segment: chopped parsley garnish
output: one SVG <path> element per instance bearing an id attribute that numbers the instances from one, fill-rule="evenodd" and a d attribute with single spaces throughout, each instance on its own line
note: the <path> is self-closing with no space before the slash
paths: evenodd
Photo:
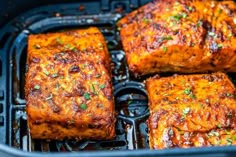
<path id="1" fill-rule="evenodd" d="M 174 5 L 179 5 L 180 3 L 179 2 L 175 2 Z"/>
<path id="2" fill-rule="evenodd" d="M 160 39 L 164 40 L 172 40 L 174 39 L 170 36 L 165 36 Z"/>
<path id="3" fill-rule="evenodd" d="M 57 90 L 58 88 L 59 90 L 60 85 L 58 82 L 56 85 Z"/>
<path id="4" fill-rule="evenodd" d="M 188 15 L 187 14 L 183 12 L 184 13 L 178 14 L 171 16 L 171 19 L 178 21 L 182 19 L 182 18 L 186 18 Z"/>
<path id="5" fill-rule="evenodd" d="M 97 92 L 96 92 L 94 84 L 91 85 L 93 93 L 96 95 L 97 95 Z"/>
<path id="6" fill-rule="evenodd" d="M 187 14 L 186 13 L 182 13 L 182 17 L 185 18 L 187 17 Z"/>
<path id="7" fill-rule="evenodd" d="M 189 6 L 188 9 L 190 11 L 194 10 L 193 9 L 193 7 Z"/>
<path id="8" fill-rule="evenodd" d="M 36 85 L 35 84 L 34 89 L 39 90 L 40 88 L 40 86 L 39 85 Z"/>
<path id="9" fill-rule="evenodd" d="M 185 94 L 190 96 L 192 99 L 196 99 L 196 97 L 193 93 L 190 88 L 186 88 L 184 91 Z"/>
<path id="10" fill-rule="evenodd" d="M 199 20 L 196 25 L 197 27 L 202 26 L 203 23 L 202 20 Z"/>
<path id="11" fill-rule="evenodd" d="M 220 124 L 216 124 L 217 127 L 220 128 L 221 128 L 221 125 Z"/>
<path id="12" fill-rule="evenodd" d="M 72 46 L 68 49 L 72 50 L 75 50 L 75 46 Z"/>
<path id="13" fill-rule="evenodd" d="M 191 93 L 191 89 L 190 88 L 186 88 L 184 91 L 185 94 L 188 95 Z"/>
<path id="14" fill-rule="evenodd" d="M 232 139 L 228 138 L 225 140 L 227 141 L 227 145 L 231 145 L 232 143 Z"/>
<path id="15" fill-rule="evenodd" d="M 38 44 L 35 44 L 33 45 L 34 49 L 40 49 L 42 47 Z"/>
<path id="16" fill-rule="evenodd" d="M 83 103 L 80 105 L 80 107 L 81 109 L 86 110 L 87 109 L 87 105 Z"/>
<path id="17" fill-rule="evenodd" d="M 226 96 L 229 97 L 234 97 L 234 94 L 228 93 L 226 93 Z"/>
<path id="18" fill-rule="evenodd" d="M 183 114 L 186 115 L 190 112 L 190 108 L 188 107 L 183 110 Z"/>
<path id="19" fill-rule="evenodd" d="M 105 87 L 105 84 L 101 84 L 99 87 L 102 89 L 106 88 Z"/>
<path id="20" fill-rule="evenodd" d="M 209 36 L 214 36 L 216 34 L 213 32 L 209 32 L 209 34 L 208 32 Z"/>
<path id="21" fill-rule="evenodd" d="M 61 38 L 57 37 L 56 39 L 57 43 L 62 44 L 64 43 L 62 41 Z"/>
<path id="22" fill-rule="evenodd" d="M 218 13 L 221 14 L 222 13 L 222 9 L 218 9 Z"/>
<path id="23" fill-rule="evenodd" d="M 71 48 L 70 47 L 70 44 L 66 44 L 65 47 L 67 49 Z"/>
<path id="24" fill-rule="evenodd" d="M 99 48 L 100 47 L 103 47 L 103 44 L 102 43 L 98 43 Z"/>
<path id="25" fill-rule="evenodd" d="M 164 52 L 167 52 L 168 48 L 164 46 L 163 49 Z"/>
<path id="26" fill-rule="evenodd" d="M 53 97 L 52 92 L 49 96 L 49 98 L 48 96 L 45 100 L 47 101 L 52 99 Z"/>
<path id="27" fill-rule="evenodd" d="M 52 75 L 53 79 L 54 78 L 58 77 L 58 75 L 59 74 L 55 73 L 53 74 Z"/>
<path id="28" fill-rule="evenodd" d="M 227 116 L 229 118 L 233 118 L 233 114 L 232 113 L 228 113 Z"/>
<path id="29" fill-rule="evenodd" d="M 196 96 L 195 95 L 191 93 L 190 96 L 192 99 L 196 99 Z"/>
<path id="30" fill-rule="evenodd" d="M 46 71 L 43 71 L 44 74 L 48 76 L 49 74 L 49 72 L 45 70 Z"/>
<path id="31" fill-rule="evenodd" d="M 84 94 L 84 98 L 87 100 L 91 99 L 90 98 L 90 97 L 89 93 L 85 92 Z"/>
<path id="32" fill-rule="evenodd" d="M 85 63 L 82 65 L 82 69 L 83 68 L 87 67 L 87 63 Z"/>
<path id="33" fill-rule="evenodd" d="M 153 21 L 150 19 L 144 18 L 141 20 L 143 20 L 145 24 L 148 24 Z"/>
<path id="34" fill-rule="evenodd" d="M 224 46 L 222 44 L 218 44 L 217 46 L 218 48 L 222 48 Z"/>
<path id="35" fill-rule="evenodd" d="M 95 77 L 97 78 L 101 77 L 101 74 L 96 74 Z"/>
<path id="36" fill-rule="evenodd" d="M 99 108 L 103 108 L 105 106 L 103 104 L 99 104 L 97 105 Z"/>
<path id="37" fill-rule="evenodd" d="M 235 142 L 236 140 L 236 135 L 233 135 L 232 138 Z"/>
<path id="38" fill-rule="evenodd" d="M 71 118 L 68 122 L 69 124 L 73 124 L 74 122 L 73 118 L 72 120 Z"/>
<path id="39" fill-rule="evenodd" d="M 217 143 L 217 145 L 220 145 L 221 144 L 221 140 L 218 140 Z"/>
<path id="40" fill-rule="evenodd" d="M 218 138 L 219 134 L 219 133 L 215 131 L 212 131 L 207 135 L 212 136 L 217 136 Z"/>

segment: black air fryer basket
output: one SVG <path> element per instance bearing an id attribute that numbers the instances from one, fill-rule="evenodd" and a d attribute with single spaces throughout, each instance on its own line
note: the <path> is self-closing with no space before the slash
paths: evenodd
<path id="1" fill-rule="evenodd" d="M 232 156 L 236 155 L 236 146 L 212 147 L 180 149 L 149 150 L 148 131 L 146 121 L 149 115 L 147 95 L 142 83 L 143 79 L 138 80 L 130 76 L 116 25 L 117 20 L 126 14 L 150 1 L 151 0 L 87 0 L 70 1 L 62 0 L 44 0 L 40 1 L 20 0 L 1 0 L 0 3 L 0 92 L 0 157 L 8 157 L 19 156 L 23 157 L 54 156 L 62 157 L 83 156 L 145 156 L 198 156 L 206 156 L 219 157 Z M 89 26 L 94 26 L 99 28 L 105 37 L 112 59 L 114 95 L 117 114 L 118 112 L 116 127 L 116 138 L 111 141 L 52 141 L 32 140 L 29 134 L 27 124 L 27 118 L 25 108 L 24 90 L 27 52 L 27 38 L 29 34 L 52 32 L 76 28 L 83 28 Z"/>

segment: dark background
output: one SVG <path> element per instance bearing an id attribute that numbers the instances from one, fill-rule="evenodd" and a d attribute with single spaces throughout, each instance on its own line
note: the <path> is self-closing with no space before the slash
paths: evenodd
<path id="1" fill-rule="evenodd" d="M 1 27 L 9 21 L 18 15 L 24 12 L 29 10 L 43 5 L 47 5 L 61 3 L 79 2 L 98 1 L 96 0 L 59 0 L 0 0 L 0 27 Z M 109 0 L 102 0 L 105 1 L 109 2 Z"/>

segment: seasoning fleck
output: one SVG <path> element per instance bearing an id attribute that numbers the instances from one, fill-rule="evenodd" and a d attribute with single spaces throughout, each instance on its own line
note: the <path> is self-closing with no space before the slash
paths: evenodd
<path id="1" fill-rule="evenodd" d="M 45 100 L 47 101 L 52 99 L 53 97 L 52 93 L 50 93 L 49 98 L 48 96 Z"/>
<path id="2" fill-rule="evenodd" d="M 96 74 L 95 77 L 98 78 L 102 75 L 100 74 Z"/>
<path id="3" fill-rule="evenodd" d="M 170 36 L 166 36 L 162 37 L 162 40 L 172 40 L 174 39 Z"/>
<path id="4" fill-rule="evenodd" d="M 81 109 L 86 110 L 87 109 L 87 105 L 83 103 L 80 105 L 80 107 Z"/>
<path id="5" fill-rule="evenodd" d="M 42 47 L 38 44 L 35 44 L 33 45 L 34 49 L 40 49 Z"/>
<path id="6" fill-rule="evenodd" d="M 168 48 L 164 46 L 163 49 L 164 52 L 167 52 Z"/>
<path id="7" fill-rule="evenodd" d="M 97 107 L 102 108 L 105 106 L 102 104 L 98 104 Z"/>
<path id="8" fill-rule="evenodd" d="M 208 32 L 209 36 L 214 36 L 216 34 L 213 32 L 209 32 L 209 34 Z"/>
<path id="9" fill-rule="evenodd" d="M 56 40 L 57 43 L 62 44 L 64 43 L 62 41 L 61 38 L 57 37 Z"/>
<path id="10" fill-rule="evenodd" d="M 74 123 L 75 122 L 72 118 L 69 122 L 70 123 Z"/>
<path id="11" fill-rule="evenodd" d="M 57 88 L 55 89 L 59 89 L 60 85 L 58 82 L 55 87 Z"/>
<path id="12" fill-rule="evenodd" d="M 54 78 L 58 77 L 58 75 L 59 74 L 55 73 L 53 74 L 52 75 L 53 79 Z"/>
<path id="13" fill-rule="evenodd" d="M 221 125 L 220 124 L 216 124 L 217 127 L 220 128 L 221 128 Z"/>
<path id="14" fill-rule="evenodd" d="M 232 138 L 235 142 L 236 140 L 236 135 L 233 135 Z"/>
<path id="15" fill-rule="evenodd" d="M 203 24 L 202 20 L 199 20 L 196 25 L 198 27 L 203 25 Z"/>
<path id="16" fill-rule="evenodd" d="M 218 48 L 222 48 L 224 46 L 222 44 L 218 44 L 217 46 Z"/>
<path id="17" fill-rule="evenodd" d="M 183 110 L 183 114 L 186 115 L 190 112 L 190 108 L 188 107 Z"/>
<path id="18" fill-rule="evenodd" d="M 143 20 L 145 24 L 148 24 L 153 21 L 150 19 L 144 18 L 141 20 Z"/>
<path id="19" fill-rule="evenodd" d="M 102 89 L 106 88 L 105 87 L 105 84 L 101 84 L 99 87 Z"/>
<path id="20" fill-rule="evenodd" d="M 217 145 L 220 145 L 221 144 L 221 140 L 218 140 L 217 143 Z"/>
<path id="21" fill-rule="evenodd" d="M 207 135 L 212 136 L 219 136 L 219 133 L 215 131 L 212 131 Z"/>
<path id="22" fill-rule="evenodd" d="M 88 92 L 85 92 L 84 94 L 84 98 L 87 100 L 91 99 L 90 98 L 90 96 Z"/>
<path id="23" fill-rule="evenodd" d="M 36 85 L 35 84 L 34 89 L 39 90 L 40 88 L 40 86 L 39 85 Z"/>
<path id="24" fill-rule="evenodd" d="M 231 145 L 232 143 L 232 139 L 228 138 L 225 140 L 227 141 L 227 145 Z"/>
<path id="25" fill-rule="evenodd" d="M 44 74 L 48 76 L 49 74 L 49 72 L 45 70 L 46 71 L 43 71 Z"/>
<path id="26" fill-rule="evenodd" d="M 186 88 L 185 90 L 184 88 L 184 92 L 187 96 L 188 95 L 191 93 L 191 89 L 190 88 Z"/>
<path id="27" fill-rule="evenodd" d="M 97 92 L 96 92 L 94 84 L 91 85 L 93 93 L 96 95 L 97 95 Z"/>
<path id="28" fill-rule="evenodd" d="M 193 9 L 193 7 L 189 6 L 188 9 L 190 11 L 194 10 Z"/>

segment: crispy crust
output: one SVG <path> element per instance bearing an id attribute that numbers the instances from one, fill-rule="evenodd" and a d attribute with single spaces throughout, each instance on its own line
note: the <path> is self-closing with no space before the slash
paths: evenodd
<path id="1" fill-rule="evenodd" d="M 236 67 L 236 40 L 235 36 L 236 28 L 236 6 L 234 1 L 225 1 L 219 2 L 215 1 L 185 0 L 179 0 L 178 2 L 174 0 L 167 0 L 163 1 L 157 0 L 132 12 L 120 20 L 117 25 L 120 29 L 121 40 L 125 51 L 129 68 L 134 74 L 139 75 L 161 72 L 172 72 L 191 73 L 213 71 L 219 71 L 236 72 Z"/>
<path id="2" fill-rule="evenodd" d="M 150 148 L 153 149 L 160 149 L 174 147 L 181 147 L 185 148 L 194 146 L 198 147 L 202 146 L 221 145 L 227 145 L 236 144 L 236 98 L 234 86 L 225 74 L 221 73 L 213 73 L 215 74 L 191 75 L 180 75 L 162 78 L 149 78 L 146 82 L 146 86 L 149 100 L 150 114 L 149 120 L 148 120 Z"/>
<path id="3" fill-rule="evenodd" d="M 26 109 L 28 117 L 28 124 L 30 131 L 31 137 L 37 139 L 55 139 L 59 140 L 70 139 L 93 139 L 97 140 L 104 139 L 112 139 L 115 135 L 115 113 L 111 79 L 110 62 L 110 58 L 106 43 L 101 32 L 96 28 L 92 27 L 87 29 L 75 30 L 57 33 L 30 35 L 28 39 L 28 59 L 27 57 L 28 70 L 26 77 L 25 94 L 26 92 Z"/>

